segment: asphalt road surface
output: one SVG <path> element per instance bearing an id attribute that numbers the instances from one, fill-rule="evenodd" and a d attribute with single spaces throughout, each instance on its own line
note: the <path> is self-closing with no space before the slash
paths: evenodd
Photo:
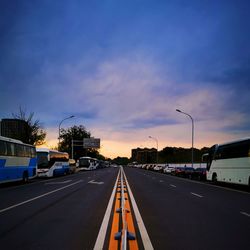
<path id="1" fill-rule="evenodd" d="M 35 180 L 26 185 L 15 184 L 0 186 L 0 249 L 7 249 L 82 249 L 93 249 L 117 178 L 119 168 L 109 168 L 99 170 L 79 173 L 62 177 L 51 179 Z M 141 216 L 154 249 L 249 249 L 250 237 L 250 193 L 229 189 L 176 177 L 139 169 L 125 167 L 124 170 L 130 187 L 138 207 Z M 108 249 L 107 241 L 103 248 Z M 106 242 L 110 236 L 107 231 Z M 142 250 L 142 244 L 138 244 Z"/>
<path id="2" fill-rule="evenodd" d="M 40 181 L 35 181 L 29 184 L 0 188 L 0 249 L 62 249 L 93 249 L 102 219 L 113 188 L 118 171 L 118 169 L 111 168 L 102 170 L 87 172 L 83 172 L 63 177 Z M 11 208 L 8 210 L 2 210 L 6 208 Z M 22 204 L 25 201 L 29 202 Z M 15 207 L 11 206 L 18 205 Z"/>
<path id="3" fill-rule="evenodd" d="M 250 245 L 250 193 L 227 189 L 181 178 L 139 169 L 133 169 L 125 168 L 125 172 L 149 235 L 155 250 L 156 249 L 230 249 L 234 250 L 239 249 L 249 249 Z"/>

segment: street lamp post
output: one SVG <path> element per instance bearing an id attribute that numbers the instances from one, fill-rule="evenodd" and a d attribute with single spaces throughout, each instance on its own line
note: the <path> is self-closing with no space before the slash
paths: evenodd
<path id="1" fill-rule="evenodd" d="M 194 150 L 193 152 L 194 146 L 194 121 L 191 115 L 182 111 L 178 109 L 176 109 L 176 111 L 182 113 L 186 115 L 191 119 L 192 123 L 192 167 L 193 169 L 194 155 Z"/>
<path id="2" fill-rule="evenodd" d="M 157 138 L 155 138 L 151 136 L 148 137 L 156 141 L 157 149 L 157 153 L 156 162 L 158 165 L 158 142 Z"/>
<path id="3" fill-rule="evenodd" d="M 62 128 L 60 128 L 63 121 L 68 120 L 66 119 L 70 119 L 76 116 L 72 115 L 71 116 L 64 118 L 59 124 L 59 135 L 58 140 L 59 138 L 58 148 L 59 150 L 60 144 L 60 129 Z"/>

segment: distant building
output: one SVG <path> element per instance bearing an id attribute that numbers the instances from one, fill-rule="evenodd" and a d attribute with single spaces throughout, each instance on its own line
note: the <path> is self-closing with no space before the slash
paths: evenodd
<path id="1" fill-rule="evenodd" d="M 131 150 L 131 155 L 132 161 L 135 161 L 141 164 L 152 163 L 156 163 L 157 159 L 157 149 L 153 148 L 150 149 L 146 148 L 136 148 Z"/>
<path id="2" fill-rule="evenodd" d="M 0 123 L 0 135 L 3 136 L 11 138 L 20 140 L 24 142 L 27 142 L 28 138 L 28 134 L 29 126 L 27 122 L 23 120 L 17 119 L 2 119 Z"/>

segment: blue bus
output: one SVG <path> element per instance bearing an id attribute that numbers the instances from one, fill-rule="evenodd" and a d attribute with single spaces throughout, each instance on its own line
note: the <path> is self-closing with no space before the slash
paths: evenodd
<path id="1" fill-rule="evenodd" d="M 64 152 L 60 152 L 56 150 L 52 150 L 45 148 L 36 148 L 37 156 L 38 173 L 38 177 L 53 177 L 61 175 L 65 175 L 70 173 L 69 158 L 69 157 L 68 153 Z"/>
<path id="2" fill-rule="evenodd" d="M 13 139 L 1 136 L 0 137 L 0 183 L 4 183 L 18 181 L 28 182 L 29 179 L 36 177 L 37 173 L 37 164 L 36 151 L 34 146 L 26 144 L 18 140 Z"/>

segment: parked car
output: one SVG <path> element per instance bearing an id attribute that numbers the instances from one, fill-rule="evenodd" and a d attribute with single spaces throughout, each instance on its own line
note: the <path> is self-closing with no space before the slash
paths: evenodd
<path id="1" fill-rule="evenodd" d="M 194 171 L 194 168 L 192 167 L 184 167 L 184 172 L 183 176 L 188 178 L 191 179 L 192 179 Z"/>
<path id="2" fill-rule="evenodd" d="M 193 178 L 195 179 L 202 180 L 206 180 L 206 168 L 196 168 L 193 173 Z"/>
<path id="3" fill-rule="evenodd" d="M 163 173 L 170 174 L 173 172 L 174 172 L 175 168 L 172 166 L 167 165 L 163 170 Z"/>
<path id="4" fill-rule="evenodd" d="M 161 172 L 163 167 L 158 165 L 154 165 L 154 166 L 153 170 L 159 172 Z"/>
<path id="5" fill-rule="evenodd" d="M 155 165 L 149 164 L 151 165 L 147 165 L 146 169 L 149 170 L 153 170 L 153 169 Z"/>
<path id="6" fill-rule="evenodd" d="M 172 173 L 172 175 L 178 176 L 182 176 L 183 178 L 185 171 L 185 167 L 176 167 Z"/>

